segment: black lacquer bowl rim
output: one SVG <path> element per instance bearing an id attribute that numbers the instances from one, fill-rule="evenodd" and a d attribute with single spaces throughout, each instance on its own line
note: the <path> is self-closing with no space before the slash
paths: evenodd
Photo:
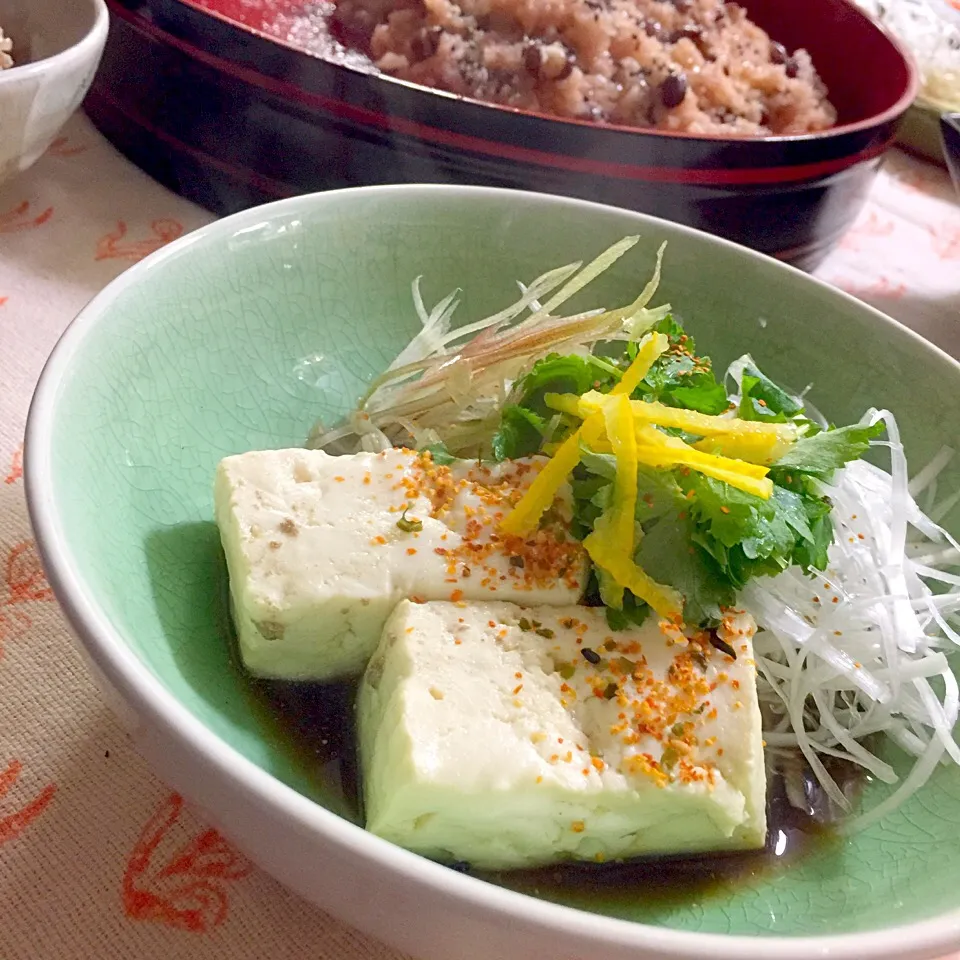
<path id="1" fill-rule="evenodd" d="M 847 0 L 837 0 L 863 19 L 864 26 L 881 34 L 901 60 L 908 82 L 897 101 L 879 114 L 809 135 L 741 138 L 667 132 L 559 118 L 462 97 L 326 59 L 279 38 L 201 6 L 197 0 L 150 0 L 149 6 L 161 15 L 166 42 L 188 47 L 192 57 L 301 104 L 363 127 L 407 136 L 444 149 L 490 156 L 495 159 L 563 169 L 588 176 L 721 187 L 756 186 L 795 183 L 822 178 L 880 155 L 892 142 L 897 122 L 916 97 L 920 81 L 915 64 L 899 42 Z M 655 153 L 656 164 L 629 162 L 636 153 L 647 159 Z"/>
<path id="2" fill-rule="evenodd" d="M 731 170 L 732 177 L 696 176 L 697 170 L 688 170 L 687 183 L 757 183 L 804 179 L 824 175 L 879 154 L 888 144 L 894 125 L 915 100 L 920 87 L 920 74 L 913 59 L 898 39 L 849 0 L 836 0 L 863 23 L 863 28 L 882 36 L 902 62 L 908 80 L 899 98 L 880 113 L 811 134 L 746 138 L 645 129 L 557 117 L 457 95 L 331 60 L 204 6 L 197 0 L 149 0 L 148 5 L 164 13 L 167 23 L 191 19 L 185 38 L 196 42 L 208 37 L 215 42 L 201 51 L 224 63 L 217 51 L 227 51 L 230 65 L 240 69 L 245 66 L 289 84 L 286 92 L 294 97 L 296 91 L 320 106 L 365 126 L 382 127 L 455 149 L 490 152 L 474 139 L 490 144 L 501 134 L 541 133 L 533 139 L 542 140 L 545 126 L 554 158 L 563 156 L 564 140 L 575 146 L 586 136 L 595 142 L 614 140 L 621 155 L 631 153 L 631 144 L 643 143 L 647 150 L 680 146 L 688 151 L 720 153 L 727 167 L 740 167 L 761 161 L 761 165 L 798 164 L 802 166 L 788 176 L 753 169 L 748 181 Z M 333 86 L 347 95 L 360 92 L 355 88 L 372 85 L 381 91 L 379 98 L 396 107 L 407 106 L 406 116 L 386 115 L 347 100 L 316 102 L 316 89 Z M 522 148 L 510 150 L 507 159 L 552 165 L 547 157 Z M 603 161 L 579 172 L 628 177 L 627 170 L 607 169 L 609 162 Z M 656 176 L 657 171 L 669 169 L 668 165 L 636 168 L 639 180 L 676 179 Z M 472 138 L 457 128 L 490 131 L 488 138 Z M 874 141 L 878 131 L 884 133 L 882 146 Z M 441 123 L 409 119 L 414 116 Z"/>

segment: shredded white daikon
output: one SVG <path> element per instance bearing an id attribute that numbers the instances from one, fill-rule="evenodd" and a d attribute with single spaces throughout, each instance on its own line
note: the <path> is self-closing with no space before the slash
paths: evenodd
<path id="1" fill-rule="evenodd" d="M 935 485 L 954 453 L 945 448 L 911 483 L 896 421 L 888 411 L 870 411 L 864 423 L 884 422 L 888 439 L 873 445 L 889 449 L 889 473 L 863 460 L 847 464 L 822 491 L 833 503 L 834 541 L 829 550 L 829 569 L 813 578 L 792 567 L 774 578 L 756 578 L 741 591 L 740 602 L 756 617 L 759 627 L 755 642 L 759 678 L 758 687 L 767 720 L 765 737 L 771 753 L 799 748 L 831 800 L 845 811 L 852 804 L 825 767 L 822 757 L 841 758 L 859 766 L 878 779 L 898 786 L 883 802 L 840 825 L 845 832 L 860 829 L 884 817 L 925 784 L 941 760 L 960 764 L 960 750 L 953 737 L 960 712 L 958 684 L 947 657 L 960 645 L 960 546 L 915 500 Z M 903 780 L 881 754 L 877 734 L 886 736 L 916 760 Z"/>

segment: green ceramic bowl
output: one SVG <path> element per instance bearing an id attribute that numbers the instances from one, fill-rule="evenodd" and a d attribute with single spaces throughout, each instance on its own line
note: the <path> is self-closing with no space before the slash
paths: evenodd
<path id="1" fill-rule="evenodd" d="M 286 743 L 232 660 L 224 568 L 212 514 L 211 480 L 219 458 L 239 451 L 301 444 L 315 418 L 340 415 L 417 329 L 409 282 L 420 273 L 427 301 L 462 287 L 461 319 L 478 318 L 516 296 L 516 279 L 528 280 L 551 266 L 592 256 L 629 232 L 643 239 L 590 293 L 591 303 L 627 302 L 649 276 L 657 244 L 669 240 L 661 291 L 720 365 L 749 349 L 772 377 L 809 391 L 814 403 L 836 421 L 851 422 L 873 405 L 896 411 L 914 465 L 921 465 L 947 441 L 956 442 L 960 415 L 960 366 L 907 330 L 863 304 L 772 260 L 676 225 L 578 201 L 514 192 L 446 186 L 405 186 L 352 190 L 292 199 L 222 220 L 164 249 L 111 284 L 75 321 L 48 362 L 31 411 L 26 456 L 30 509 L 47 570 L 99 681 L 162 776 L 198 804 L 226 834 L 277 878 L 342 918 L 424 960 L 625 960 L 629 958 L 927 958 L 960 948 L 960 771 L 944 767 L 921 793 L 884 823 L 849 841 L 818 845 L 788 869 L 765 871 L 685 896 L 575 896 L 564 906 L 450 871 L 364 833 L 323 775 Z"/>

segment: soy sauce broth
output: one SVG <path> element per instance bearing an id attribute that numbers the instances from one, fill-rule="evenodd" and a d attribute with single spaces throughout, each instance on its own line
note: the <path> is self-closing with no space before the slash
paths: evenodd
<path id="1" fill-rule="evenodd" d="M 457 869 L 517 891 L 573 905 L 596 906 L 599 901 L 608 907 L 639 902 L 667 907 L 689 905 L 785 868 L 806 854 L 842 842 L 832 826 L 837 814 L 812 774 L 798 765 L 792 781 L 806 800 L 802 811 L 788 801 L 785 780 L 780 774 L 773 777 L 767 789 L 768 835 L 764 850 L 646 858 L 623 862 L 568 864 L 532 870 L 474 871 L 467 865 L 454 865 Z M 250 679 L 250 688 L 259 705 L 269 716 L 277 741 L 348 810 L 355 822 L 363 824 L 354 710 L 357 683 L 322 684 Z M 838 763 L 829 770 L 850 798 L 854 800 L 862 785 L 858 769 Z"/>
<path id="2" fill-rule="evenodd" d="M 354 706 L 357 689 L 356 682 L 325 684 L 267 680 L 247 677 L 259 713 L 265 714 L 268 728 L 278 744 L 312 780 L 320 782 L 325 792 L 340 801 L 336 806 L 347 811 L 354 822 L 362 824 L 362 816 Z"/>
<path id="3" fill-rule="evenodd" d="M 609 908 L 643 901 L 647 904 L 667 908 L 695 904 L 708 897 L 722 896 L 725 890 L 742 885 L 785 868 L 797 858 L 823 846 L 842 842 L 831 826 L 816 816 L 796 809 L 787 799 L 783 777 L 776 775 L 768 785 L 767 798 L 768 830 L 766 847 L 762 850 L 651 857 L 607 864 L 586 863 L 529 870 L 506 871 L 489 874 L 488 879 L 513 890 L 572 905 L 594 906 L 600 900 Z M 813 779 L 810 789 L 817 803 L 825 802 L 818 784 Z"/>

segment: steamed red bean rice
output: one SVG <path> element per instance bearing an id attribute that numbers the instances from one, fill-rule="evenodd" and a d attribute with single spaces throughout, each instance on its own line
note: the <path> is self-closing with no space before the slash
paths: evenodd
<path id="1" fill-rule="evenodd" d="M 347 43 L 365 50 L 383 73 L 472 98 L 568 118 L 680 132 L 741 136 L 803 134 L 831 127 L 837 117 L 806 50 L 788 51 L 750 20 L 742 6 L 721 0 L 339 0 L 333 25 Z"/>

